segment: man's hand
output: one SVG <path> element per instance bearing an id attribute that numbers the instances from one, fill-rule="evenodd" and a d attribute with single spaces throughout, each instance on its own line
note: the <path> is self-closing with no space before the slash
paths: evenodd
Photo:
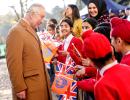
<path id="1" fill-rule="evenodd" d="M 26 99 L 26 91 L 25 90 L 18 93 L 16 93 L 17 97 L 21 99 Z"/>

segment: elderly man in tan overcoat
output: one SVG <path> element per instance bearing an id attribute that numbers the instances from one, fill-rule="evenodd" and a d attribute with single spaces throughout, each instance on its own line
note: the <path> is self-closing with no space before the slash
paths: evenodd
<path id="1" fill-rule="evenodd" d="M 47 72 L 42 55 L 40 43 L 39 39 L 35 31 L 35 30 L 40 24 L 45 15 L 45 11 L 43 6 L 40 4 L 33 4 L 27 11 L 27 12 L 24 18 L 21 19 L 14 27 L 10 29 L 7 39 L 6 46 L 7 44 L 7 57 L 6 55 L 7 60 L 7 64 L 11 82 L 12 84 L 13 96 L 13 100 L 51 100 L 51 96 Z"/>

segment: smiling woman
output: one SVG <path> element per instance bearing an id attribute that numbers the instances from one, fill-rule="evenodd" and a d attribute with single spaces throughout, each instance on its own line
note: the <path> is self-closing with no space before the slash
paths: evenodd
<path id="1" fill-rule="evenodd" d="M 109 18 L 108 12 L 105 0 L 89 0 L 87 7 L 88 5 L 88 11 L 89 17 L 91 17 L 97 20 L 98 22 L 98 24 L 104 22 L 109 22 L 110 19 Z"/>

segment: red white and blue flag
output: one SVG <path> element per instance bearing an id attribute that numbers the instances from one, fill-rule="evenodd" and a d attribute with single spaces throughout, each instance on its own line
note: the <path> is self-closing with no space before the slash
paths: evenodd
<path id="1" fill-rule="evenodd" d="M 60 62 L 57 62 L 56 71 L 57 74 L 73 74 L 74 70 L 75 70 L 74 66 L 71 65 L 67 65 Z"/>
<path id="2" fill-rule="evenodd" d="M 77 82 L 73 81 L 70 86 L 68 86 L 67 90 L 63 93 L 65 94 L 61 94 L 58 99 L 59 100 L 77 100 L 77 84 L 76 86 Z"/>
<path id="3" fill-rule="evenodd" d="M 66 60 L 65 64 L 73 66 L 77 65 L 76 64 L 70 55 L 68 54 L 66 58 Z"/>
<path id="4" fill-rule="evenodd" d="M 71 75 L 56 74 L 55 79 L 52 86 L 52 90 L 55 94 L 56 93 L 60 95 L 66 93 L 67 90 L 68 92 L 68 86 L 70 90 L 70 87 L 72 83 L 73 82 L 77 82 L 73 79 L 73 75 L 69 74 Z"/>
<path id="5" fill-rule="evenodd" d="M 56 71 L 56 76 L 52 86 L 52 91 L 58 94 L 59 94 L 59 100 L 77 100 L 77 87 L 76 83 L 77 84 L 76 80 L 73 79 L 73 73 L 75 69 L 73 66 L 64 64 L 60 62 L 57 62 Z"/>

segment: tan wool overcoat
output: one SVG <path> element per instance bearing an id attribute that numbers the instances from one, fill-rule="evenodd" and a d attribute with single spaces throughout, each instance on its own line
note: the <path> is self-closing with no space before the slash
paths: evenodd
<path id="1" fill-rule="evenodd" d="M 6 43 L 7 57 L 6 55 L 8 69 L 12 85 L 13 95 L 13 100 L 20 100 L 16 97 L 16 93 L 26 90 L 26 96 L 27 96 L 26 100 L 51 100 L 51 96 L 48 78 L 47 71 L 45 67 L 44 61 L 42 56 L 40 43 L 35 31 L 32 29 L 30 25 L 26 23 L 22 18 L 14 27 L 10 29 L 7 39 Z"/>

